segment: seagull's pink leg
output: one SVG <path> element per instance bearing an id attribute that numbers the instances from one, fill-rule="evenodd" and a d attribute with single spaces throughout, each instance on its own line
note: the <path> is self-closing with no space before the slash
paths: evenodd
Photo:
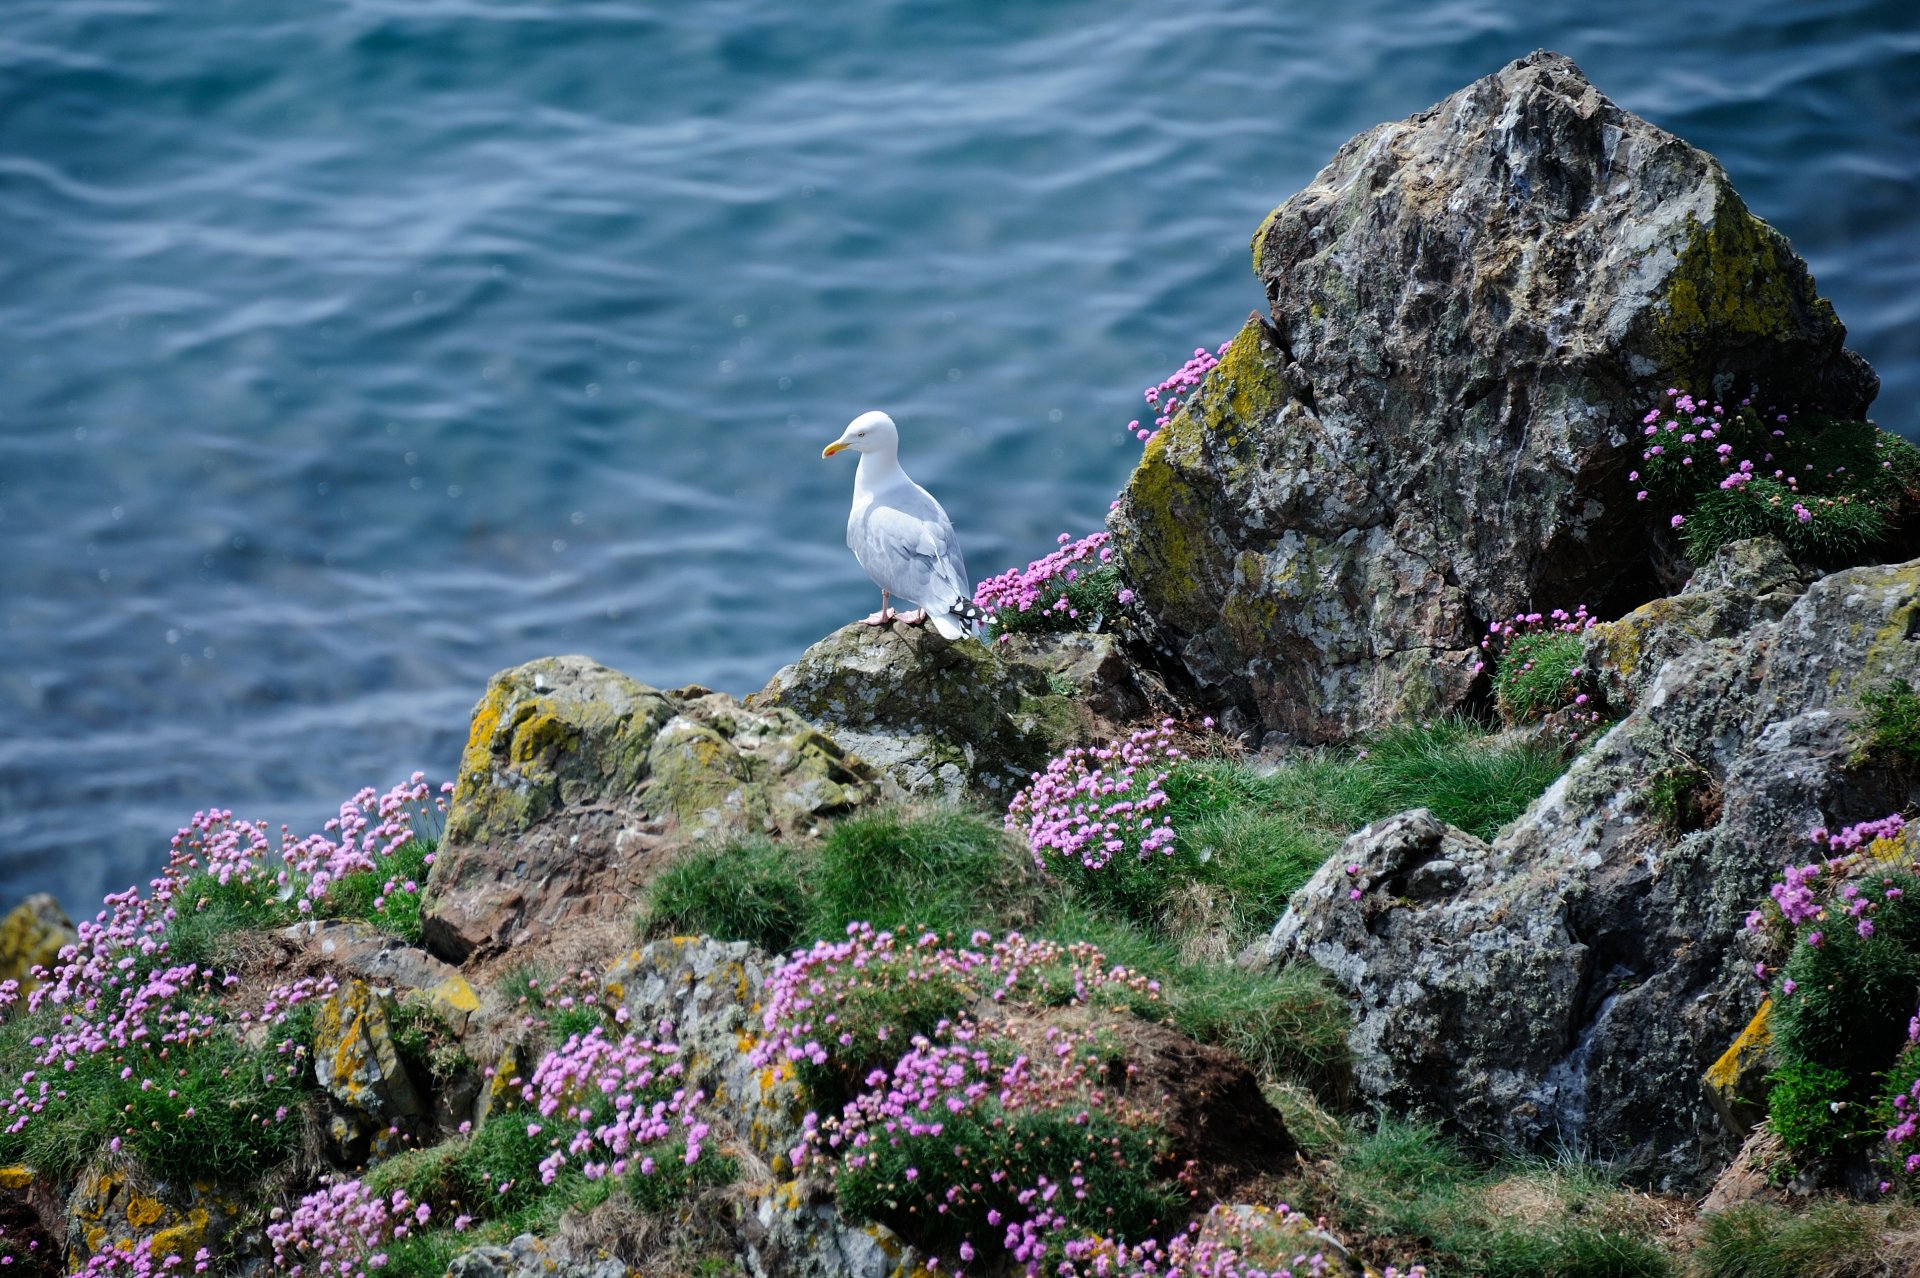
<path id="1" fill-rule="evenodd" d="M 898 614 L 898 620 L 910 626 L 917 626 L 926 622 L 928 615 L 923 607 L 910 613 Z"/>
<path id="2" fill-rule="evenodd" d="M 890 608 L 890 593 L 883 589 L 882 609 L 862 619 L 862 624 L 873 626 L 885 625 L 899 616 Z"/>

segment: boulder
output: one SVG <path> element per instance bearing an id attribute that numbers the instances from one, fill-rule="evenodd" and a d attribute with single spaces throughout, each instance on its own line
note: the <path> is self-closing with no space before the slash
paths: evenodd
<path id="1" fill-rule="evenodd" d="M 1572 1148 L 1626 1162 L 1667 1189 L 1701 1191 L 1736 1145 L 1702 1086 L 1703 1077 L 1752 1020 L 1766 990 L 1752 973 L 1760 945 L 1742 924 L 1786 862 L 1812 854 L 1807 832 L 1878 818 L 1920 801 L 1920 775 L 1859 749 L 1859 694 L 1892 677 L 1920 680 L 1920 559 L 1906 564 L 1851 569 L 1815 581 L 1777 621 L 1759 623 L 1740 636 L 1703 641 L 1668 664 L 1629 715 L 1584 753 L 1517 823 L 1487 847 L 1420 814 L 1395 818 L 1364 829 L 1298 893 L 1270 938 L 1243 956 L 1251 964 L 1309 960 L 1328 970 L 1355 1002 L 1354 1071 L 1360 1094 L 1401 1114 L 1445 1122 L 1483 1143 Z M 1700 828 L 1683 831 L 1656 817 L 1649 782 L 1678 759 L 1697 769 L 1716 796 Z M 1415 874 L 1443 860 L 1453 867 L 1445 877 Z"/>
<path id="2" fill-rule="evenodd" d="M 309 920 L 284 928 L 281 935 L 310 956 L 363 981 L 380 993 L 412 992 L 458 1037 L 466 1035 L 470 1028 L 482 1028 L 499 1020 L 497 1011 L 483 1008 L 478 992 L 454 967 L 357 919 Z"/>
<path id="3" fill-rule="evenodd" d="M 954 799 L 968 792 L 1003 799 L 1028 781 L 1057 752 L 1088 737 L 1092 719 L 1080 707 L 1067 669 L 1077 669 L 1091 683 L 1100 677 L 1104 661 L 1090 650 L 1103 637 L 1089 636 L 1061 656 L 1058 674 L 1032 654 L 1051 653 L 1060 645 L 1025 643 L 1018 654 L 971 639 L 948 641 L 929 628 L 894 624 L 878 627 L 854 623 L 817 642 L 750 699 L 752 706 L 786 707 L 833 736 L 842 746 L 883 771 L 908 792 Z"/>
<path id="4" fill-rule="evenodd" d="M 1579 603 L 1614 614 L 1656 595 L 1679 556 L 1626 482 L 1641 418 L 1672 385 L 1721 396 L 1752 392 L 1857 418 L 1872 400 L 1878 380 L 1844 345 L 1844 329 L 1783 236 L 1749 212 L 1713 158 L 1609 102 L 1566 58 L 1543 51 L 1519 60 L 1407 120 L 1380 126 L 1349 141 L 1307 189 L 1278 208 L 1253 235 L 1254 266 L 1268 297 L 1174 418 L 1151 439 L 1108 525 L 1152 640 L 1172 674 L 1223 721 L 1330 741 L 1397 718 L 1459 708 L 1479 694 L 1475 647 L 1490 618 Z"/>
<path id="5" fill-rule="evenodd" d="M 581 656 L 541 659 L 495 675 L 475 712 L 441 846 L 426 886 L 422 925 L 429 949 L 455 962 L 551 938 L 588 920 L 623 922 L 636 890 L 672 850 L 692 838 L 750 832 L 798 832 L 877 796 L 880 777 L 790 710 L 771 706 L 749 709 L 730 697 L 699 688 L 661 692 Z"/>

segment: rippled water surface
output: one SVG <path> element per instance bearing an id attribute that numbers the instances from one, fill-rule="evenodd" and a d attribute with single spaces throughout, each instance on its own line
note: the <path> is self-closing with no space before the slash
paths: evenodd
<path id="1" fill-rule="evenodd" d="M 492 671 L 542 654 L 583 651 L 649 682 L 751 690 L 810 640 L 876 604 L 840 539 L 852 470 L 818 453 L 856 411 L 885 406 L 904 424 L 907 463 L 954 515 L 976 578 L 1039 554 L 1059 531 L 1093 529 L 1138 449 L 1121 432 L 1147 386 L 1262 301 L 1246 260 L 1249 232 L 1356 131 L 1415 111 L 1536 46 L 1568 52 L 1613 99 L 1719 155 L 1753 208 L 1789 234 L 1884 381 L 1879 420 L 1911 435 L 1920 368 L 1920 22 L 1909 0 L 1761 0 L 1755 3 L 1039 3 L 501 0 L 7 0 L 0 30 L 0 902 L 44 887 L 76 907 L 154 872 L 171 831 L 202 806 L 310 826 L 357 786 L 452 770 L 471 706 Z"/>

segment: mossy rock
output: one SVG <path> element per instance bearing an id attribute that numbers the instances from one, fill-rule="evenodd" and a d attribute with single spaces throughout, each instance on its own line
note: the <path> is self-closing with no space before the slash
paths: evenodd
<path id="1" fill-rule="evenodd" d="M 543 659 L 497 674 L 476 709 L 443 839 L 427 882 L 421 917 L 424 940 L 436 955 L 455 961 L 571 931 L 584 922 L 605 923 L 626 912 L 647 878 L 675 848 L 694 838 L 735 833 L 801 834 L 878 796 L 879 775 L 798 714 L 773 705 L 745 706 L 731 697 L 696 687 L 664 692 L 577 655 Z"/>

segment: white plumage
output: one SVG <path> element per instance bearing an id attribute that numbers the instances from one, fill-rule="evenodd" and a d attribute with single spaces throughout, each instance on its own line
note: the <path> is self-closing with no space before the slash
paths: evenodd
<path id="1" fill-rule="evenodd" d="M 846 539 L 860 565 L 883 591 L 882 610 L 865 619 L 868 624 L 882 624 L 895 618 L 888 601 L 895 596 L 918 605 L 918 612 L 897 618 L 913 625 L 927 620 L 948 640 L 968 636 L 979 615 L 952 524 L 939 503 L 898 465 L 898 428 L 887 414 L 873 410 L 853 419 L 839 439 L 822 450 L 824 458 L 846 449 L 860 452 Z"/>

